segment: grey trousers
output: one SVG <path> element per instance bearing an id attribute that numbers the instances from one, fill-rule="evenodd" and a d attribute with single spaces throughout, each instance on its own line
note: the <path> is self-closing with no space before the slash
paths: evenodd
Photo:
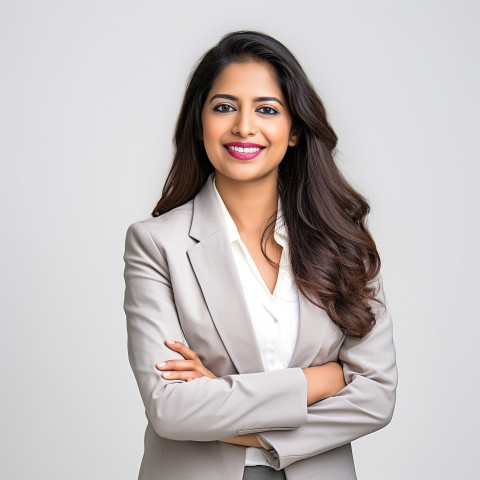
<path id="1" fill-rule="evenodd" d="M 257 465 L 259 466 L 247 466 L 244 468 L 244 472 L 242 480 L 285 480 L 286 478 L 285 474 L 283 469 L 278 471 L 271 468 L 267 466 Z"/>

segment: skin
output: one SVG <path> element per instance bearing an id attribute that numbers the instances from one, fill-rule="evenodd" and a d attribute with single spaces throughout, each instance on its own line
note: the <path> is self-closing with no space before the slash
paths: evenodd
<path id="1" fill-rule="evenodd" d="M 215 178 L 216 186 L 239 232 L 241 238 L 257 266 L 269 290 L 273 292 L 279 270 L 268 263 L 260 249 L 260 239 L 268 218 L 276 213 L 278 197 L 277 187 L 278 169 L 288 147 L 292 147 L 296 144 L 298 137 L 292 130 L 292 120 L 286 101 L 270 66 L 256 62 L 233 63 L 224 68 L 215 81 L 208 95 L 202 112 L 203 140 L 208 157 L 215 169 Z M 256 157 L 247 161 L 235 159 L 226 150 L 223 145 L 230 142 L 249 142 L 267 147 Z M 266 254 L 278 263 L 282 249 L 272 237 L 266 246 Z M 235 96 L 238 100 L 228 98 L 212 98 L 224 94 Z M 253 101 L 259 97 L 275 98 L 279 100 Z"/>
<path id="2" fill-rule="evenodd" d="M 202 139 L 209 159 L 215 169 L 216 186 L 239 232 L 241 238 L 248 250 L 268 288 L 273 294 L 279 270 L 266 260 L 260 248 L 261 235 L 269 218 L 277 213 L 278 195 L 277 187 L 278 167 L 283 159 L 288 147 L 294 147 L 298 139 L 298 133 L 292 127 L 292 119 L 280 87 L 276 80 L 274 71 L 268 64 L 253 61 L 245 63 L 231 63 L 217 76 L 207 97 L 202 113 Z M 345 385 L 342 368 L 336 361 L 323 365 L 302 369 L 307 381 L 307 405 L 337 394 Z M 177 379 L 189 381 L 205 376 L 212 379 L 218 378 L 203 365 L 195 352 L 180 342 L 165 340 L 166 345 L 183 356 L 185 360 L 170 360 L 156 364 L 156 368 L 163 371 L 162 376 L 167 379 Z M 247 142 L 259 144 L 265 147 L 259 155 L 248 161 L 236 159 L 227 152 L 224 145 L 231 142 Z M 218 441 L 247 446 L 262 447 L 255 434 L 247 434 Z M 266 254 L 278 263 L 283 249 L 272 237 L 266 245 Z"/>

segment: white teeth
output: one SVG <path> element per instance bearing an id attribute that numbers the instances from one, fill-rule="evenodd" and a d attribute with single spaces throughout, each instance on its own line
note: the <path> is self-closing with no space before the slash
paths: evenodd
<path id="1" fill-rule="evenodd" d="M 237 152 L 242 153 L 253 153 L 258 151 L 262 149 L 261 148 L 255 147 L 250 147 L 246 148 L 234 146 L 228 146 L 228 148 Z"/>

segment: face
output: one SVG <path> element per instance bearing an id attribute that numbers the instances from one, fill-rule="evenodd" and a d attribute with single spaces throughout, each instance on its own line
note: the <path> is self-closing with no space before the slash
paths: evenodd
<path id="1" fill-rule="evenodd" d="M 225 67 L 215 80 L 204 105 L 202 113 L 203 140 L 206 152 L 218 175 L 223 175 L 235 181 L 251 181 L 278 175 L 278 166 L 282 160 L 288 147 L 296 145 L 297 137 L 291 133 L 292 122 L 286 101 L 276 80 L 274 69 L 266 64 L 252 61 L 247 63 L 232 63 Z"/>

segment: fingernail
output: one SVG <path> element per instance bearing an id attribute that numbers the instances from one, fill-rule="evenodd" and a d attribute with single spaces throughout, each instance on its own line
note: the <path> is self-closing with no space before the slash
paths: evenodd
<path id="1" fill-rule="evenodd" d="M 171 372 L 163 372 L 163 374 L 161 375 L 166 376 L 170 376 L 171 374 Z"/>
<path id="2" fill-rule="evenodd" d="M 167 340 L 167 343 L 172 344 L 176 343 L 175 342 L 174 340 Z"/>
<path id="3" fill-rule="evenodd" d="M 166 364 L 166 362 L 160 362 L 156 364 L 158 365 L 156 366 L 160 367 L 164 367 Z"/>

